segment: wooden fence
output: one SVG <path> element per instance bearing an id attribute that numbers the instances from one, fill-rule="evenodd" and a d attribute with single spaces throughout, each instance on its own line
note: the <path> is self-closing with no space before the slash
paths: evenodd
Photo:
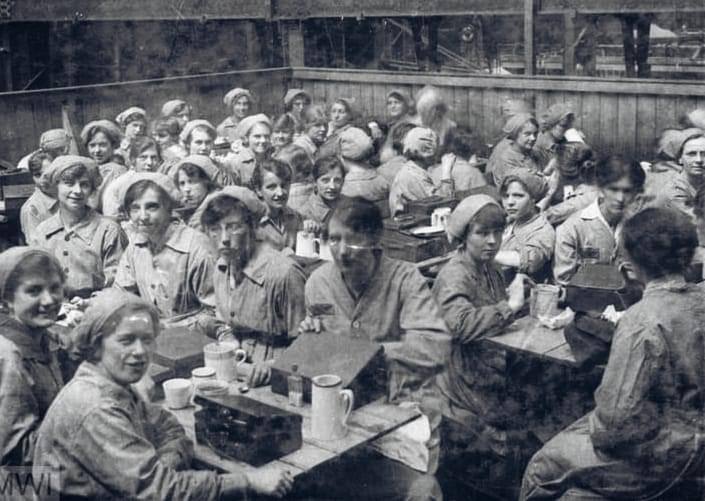
<path id="1" fill-rule="evenodd" d="M 650 158 L 655 139 L 664 128 L 677 126 L 679 117 L 689 110 L 705 106 L 705 86 L 697 83 L 646 80 L 614 80 L 562 77 L 472 76 L 331 69 L 279 68 L 262 70 L 252 70 L 165 79 L 0 94 L 0 112 L 4 122 L 0 131 L 0 157 L 14 162 L 36 147 L 41 131 L 61 125 L 61 107 L 64 102 L 72 106 L 79 126 L 97 118 L 114 118 L 118 112 L 131 105 L 143 105 L 151 116 L 156 116 L 162 103 L 169 99 L 183 98 L 194 104 L 195 116 L 209 119 L 216 125 L 225 117 L 221 96 L 232 87 L 243 86 L 254 90 L 260 99 L 258 109 L 271 115 L 281 113 L 282 97 L 288 87 L 300 86 L 311 92 L 315 101 L 328 103 L 337 97 L 354 97 L 365 115 L 382 117 L 385 112 L 386 95 L 391 89 L 402 88 L 413 93 L 428 84 L 438 85 L 451 107 L 454 120 L 478 132 L 488 144 L 496 142 L 501 130 L 500 104 L 507 97 L 523 98 L 531 102 L 539 113 L 555 102 L 571 102 L 576 110 L 578 127 L 585 132 L 589 142 L 600 152 L 611 152 Z"/>
<path id="2" fill-rule="evenodd" d="M 489 76 L 467 76 L 351 70 L 295 68 L 292 74 L 293 86 L 301 86 L 312 93 L 315 101 L 330 102 L 337 97 L 354 97 L 364 113 L 373 116 L 384 116 L 386 95 L 392 89 L 401 88 L 414 93 L 426 84 L 438 85 L 452 109 L 452 116 L 461 125 L 477 131 L 487 143 L 494 143 L 500 135 L 502 126 L 500 105 L 506 97 L 527 99 L 539 113 L 555 102 L 571 102 L 576 110 L 578 128 L 586 134 L 589 143 L 599 152 L 632 155 L 645 159 L 652 156 L 654 141 L 663 129 L 676 126 L 681 115 L 697 107 L 705 107 L 705 84 L 669 81 L 556 77 Z"/>
<path id="3" fill-rule="evenodd" d="M 0 93 L 0 115 L 3 121 L 0 130 L 0 157 L 15 163 L 23 156 L 38 147 L 38 140 L 42 131 L 61 126 L 61 106 L 66 103 L 71 107 L 79 127 L 91 120 L 101 118 L 114 119 L 119 112 L 131 105 L 143 106 L 151 117 L 157 117 L 164 102 L 170 99 L 181 98 L 191 103 L 195 110 L 194 117 L 206 118 L 216 125 L 225 118 L 226 114 L 222 100 L 223 95 L 232 87 L 245 87 L 254 91 L 259 98 L 258 109 L 269 114 L 281 113 L 282 100 L 290 74 L 290 69 L 249 70 L 194 76 L 42 90 L 4 93 Z"/>

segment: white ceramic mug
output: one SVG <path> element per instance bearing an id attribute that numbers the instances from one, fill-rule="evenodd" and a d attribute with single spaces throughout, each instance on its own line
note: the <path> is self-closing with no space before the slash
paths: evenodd
<path id="1" fill-rule="evenodd" d="M 163 383 L 163 389 L 167 406 L 171 409 L 181 409 L 188 406 L 191 401 L 191 397 L 192 385 L 190 380 L 178 378 L 168 380 Z"/>
<path id="2" fill-rule="evenodd" d="M 297 231 L 296 254 L 302 257 L 317 258 L 325 260 L 332 261 L 332 256 L 328 244 L 312 233 L 301 231 Z"/>
<path id="3" fill-rule="evenodd" d="M 445 229 L 448 219 L 452 211 L 450 207 L 442 207 L 434 210 L 431 217 L 431 225 L 434 227 L 442 227 Z"/>
<path id="4" fill-rule="evenodd" d="M 236 343 L 220 342 L 218 343 L 210 343 L 204 347 L 204 361 L 206 367 L 212 367 L 216 372 L 216 379 L 229 382 L 236 381 L 238 374 L 238 367 L 244 363 L 247 357 L 246 351 L 238 347 Z"/>
<path id="5" fill-rule="evenodd" d="M 354 405 L 354 396 L 352 390 L 342 389 L 342 379 L 336 375 L 320 375 L 312 378 L 312 396 L 311 433 L 312 437 L 319 440 L 332 440 L 342 438 L 347 432 L 346 423 Z"/>

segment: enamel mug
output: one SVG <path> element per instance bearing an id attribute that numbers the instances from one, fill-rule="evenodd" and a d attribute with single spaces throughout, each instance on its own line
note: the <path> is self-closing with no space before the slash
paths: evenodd
<path id="1" fill-rule="evenodd" d="M 312 396 L 311 433 L 312 437 L 319 440 L 334 440 L 344 437 L 347 432 L 346 424 L 354 404 L 354 396 L 352 390 L 342 388 L 342 379 L 336 375 L 320 375 L 312 378 Z"/>

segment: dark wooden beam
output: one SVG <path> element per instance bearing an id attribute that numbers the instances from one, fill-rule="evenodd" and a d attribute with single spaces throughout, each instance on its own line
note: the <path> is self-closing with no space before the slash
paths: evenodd
<path id="1" fill-rule="evenodd" d="M 1 34 L 0 41 L 0 58 L 2 61 L 2 65 L 4 76 L 3 81 L 4 90 L 8 92 L 13 90 L 12 60 L 12 56 L 10 40 L 10 25 L 0 25 L 0 30 Z"/>
<path id="2" fill-rule="evenodd" d="M 566 12 L 563 17 L 564 21 L 564 44 L 563 63 L 564 75 L 575 75 L 575 40 L 576 36 L 575 31 L 575 24 L 576 12 Z"/>
<path id="3" fill-rule="evenodd" d="M 535 74 L 536 65 L 535 48 L 535 30 L 536 0 L 524 0 L 524 61 L 525 75 L 530 76 Z"/>

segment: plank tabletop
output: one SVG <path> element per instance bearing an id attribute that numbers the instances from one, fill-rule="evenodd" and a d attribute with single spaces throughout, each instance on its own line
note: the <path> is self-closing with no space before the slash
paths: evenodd
<path id="1" fill-rule="evenodd" d="M 302 430 L 303 443 L 300 449 L 260 467 L 288 471 L 295 477 L 309 471 L 318 466 L 342 455 L 354 448 L 364 445 L 386 434 L 415 419 L 421 415 L 417 409 L 400 407 L 386 403 L 381 399 L 361 407 L 353 411 L 348 421 L 348 430 L 346 435 L 340 439 L 328 441 L 315 440 L 310 433 L 311 409 L 309 404 L 299 407 L 289 406 L 288 397 L 272 393 L 269 386 L 250 389 L 246 396 L 254 400 L 299 414 L 303 417 Z M 189 437 L 194 440 L 196 460 L 206 466 L 223 471 L 238 471 L 255 468 L 247 464 L 224 457 L 205 445 L 196 442 L 194 427 L 194 413 L 198 407 L 193 405 L 184 409 L 170 410 L 184 427 Z M 237 392 L 236 385 L 232 385 L 231 392 Z"/>
<path id="2" fill-rule="evenodd" d="M 509 326 L 502 334 L 489 338 L 484 338 L 485 341 L 506 349 L 531 355 L 550 360 L 562 364 L 574 366 L 577 362 L 566 340 L 563 329 L 550 329 L 542 325 L 533 317 L 527 316 L 518 319 Z"/>

